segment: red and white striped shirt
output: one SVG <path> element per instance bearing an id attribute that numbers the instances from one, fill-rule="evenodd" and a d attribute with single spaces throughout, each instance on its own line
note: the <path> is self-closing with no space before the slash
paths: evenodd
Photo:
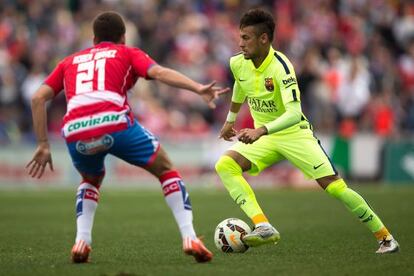
<path id="1" fill-rule="evenodd" d="M 139 77 L 148 78 L 147 71 L 156 62 L 140 49 L 109 42 L 102 42 L 90 48 L 78 52 L 63 59 L 46 79 L 44 83 L 52 88 L 56 95 L 64 88 L 67 102 L 67 111 L 64 117 L 62 129 L 63 135 L 68 142 L 84 139 L 87 139 L 127 128 L 127 115 L 133 122 L 133 118 L 127 100 L 127 92 L 135 84 Z"/>

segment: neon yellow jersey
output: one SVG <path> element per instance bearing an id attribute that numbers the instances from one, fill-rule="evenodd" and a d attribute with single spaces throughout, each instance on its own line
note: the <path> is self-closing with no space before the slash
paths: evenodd
<path id="1" fill-rule="evenodd" d="M 232 101 L 238 103 L 244 103 L 247 98 L 250 111 L 254 121 L 255 128 L 261 127 L 265 124 L 275 120 L 285 112 L 285 106 L 288 102 L 295 101 L 300 101 L 300 92 L 298 86 L 294 69 L 292 65 L 285 55 L 280 52 L 276 51 L 271 47 L 267 56 L 258 69 L 254 67 L 252 60 L 244 58 L 243 54 L 239 54 L 230 58 L 230 67 L 234 77 L 235 81 L 233 89 Z"/>

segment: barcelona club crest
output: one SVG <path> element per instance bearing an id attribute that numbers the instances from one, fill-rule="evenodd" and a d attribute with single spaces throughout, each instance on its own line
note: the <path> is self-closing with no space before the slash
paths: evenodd
<path id="1" fill-rule="evenodd" d="M 271 77 L 267 77 L 269 78 L 265 78 L 265 86 L 266 90 L 270 91 L 270 92 L 274 91 L 274 87 L 273 78 Z"/>

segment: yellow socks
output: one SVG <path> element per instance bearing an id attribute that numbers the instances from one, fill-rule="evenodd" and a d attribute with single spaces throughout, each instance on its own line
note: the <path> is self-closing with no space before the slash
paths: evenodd
<path id="1" fill-rule="evenodd" d="M 364 224 L 374 233 L 375 237 L 379 240 L 387 239 L 391 239 L 393 237 L 391 235 L 385 227 L 380 219 L 373 211 L 366 201 L 357 193 L 351 189 L 347 187 L 347 186 L 343 179 L 339 179 L 329 184 L 326 190 L 327 193 L 343 202 L 348 209 Z"/>
<path id="2" fill-rule="evenodd" d="M 242 169 L 230 156 L 222 156 L 217 162 L 215 167 L 218 174 L 233 200 L 238 204 L 248 217 L 252 220 L 255 225 L 263 223 L 268 223 L 268 220 L 257 202 L 255 195 L 249 184 L 242 175 Z M 329 184 L 325 191 L 332 196 L 343 202 L 346 207 L 374 234 L 377 240 L 392 239 L 392 236 L 379 218 L 364 199 L 356 192 L 349 188 L 347 186 L 343 179 L 339 179 Z"/>
<path id="3" fill-rule="evenodd" d="M 225 187 L 228 191 L 230 195 L 233 199 L 241 208 L 245 213 L 253 222 L 256 225 L 260 223 L 267 223 L 268 221 L 262 210 L 258 204 L 253 191 L 248 183 L 242 175 L 242 170 L 240 166 L 230 157 L 225 155 L 220 158 L 216 164 L 215 168 Z"/>

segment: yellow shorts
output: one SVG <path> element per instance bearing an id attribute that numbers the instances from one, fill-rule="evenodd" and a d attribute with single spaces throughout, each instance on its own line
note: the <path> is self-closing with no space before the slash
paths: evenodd
<path id="1" fill-rule="evenodd" d="M 292 164 L 303 172 L 305 176 L 311 179 L 317 179 L 325 176 L 336 175 L 337 171 L 322 147 L 319 140 L 314 135 L 308 124 L 299 124 L 291 127 L 286 131 L 276 133 L 268 135 L 264 135 L 252 144 L 246 144 L 238 142 L 232 146 L 229 150 L 238 152 L 252 163 L 251 169 L 247 172 L 252 175 L 256 175 L 266 168 L 280 161 L 285 159 L 289 160 Z"/>

